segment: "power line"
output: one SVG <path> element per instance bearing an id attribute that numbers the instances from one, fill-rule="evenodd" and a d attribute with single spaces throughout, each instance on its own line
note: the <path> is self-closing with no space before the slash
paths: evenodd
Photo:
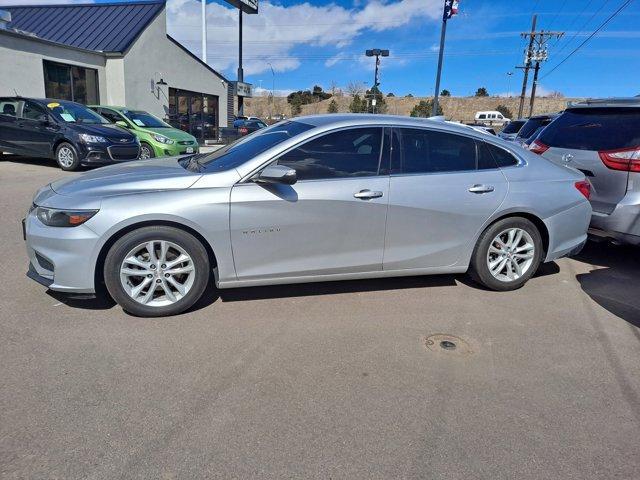
<path id="1" fill-rule="evenodd" d="M 575 38 L 582 33 L 585 28 L 591 21 L 604 7 L 610 0 L 605 0 L 603 4 L 599 8 L 596 12 L 593 13 L 589 19 L 585 22 L 583 24 L 580 28 L 580 30 L 576 31 L 570 39 L 566 42 L 563 45 L 556 53 L 558 56 L 568 45 L 572 43 Z"/>
<path id="2" fill-rule="evenodd" d="M 555 66 L 540 79 L 541 80 L 547 77 L 563 64 L 602 29 L 629 4 L 634 0 L 627 0 L 614 12 L 599 26 L 579 45 L 568 55 L 560 62 Z"/>
<path id="3" fill-rule="evenodd" d="M 549 29 L 551 29 L 551 27 L 555 22 L 555 21 L 558 17 L 566 5 L 567 1 L 568 0 L 564 0 L 560 8 L 553 18 L 552 19 L 548 26 Z"/>
<path id="4" fill-rule="evenodd" d="M 573 26 L 574 26 L 579 17 L 583 15 L 583 14 L 593 1 L 594 0 L 588 0 L 588 1 L 584 6 L 582 10 L 578 14 L 574 16 L 572 21 L 571 22 L 568 27 L 565 28 L 565 31 L 570 31 Z M 558 38 L 552 47 L 553 47 L 557 46 L 559 42 L 560 44 L 561 38 Z M 605 0 L 605 4 L 607 0 Z"/>

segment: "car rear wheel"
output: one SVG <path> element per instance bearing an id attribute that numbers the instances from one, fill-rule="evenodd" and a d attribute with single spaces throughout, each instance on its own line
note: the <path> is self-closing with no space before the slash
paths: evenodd
<path id="1" fill-rule="evenodd" d="M 62 170 L 69 171 L 77 170 L 80 165 L 80 160 L 77 152 L 75 148 L 69 143 L 63 141 L 56 149 L 55 155 L 57 163 Z"/>
<path id="2" fill-rule="evenodd" d="M 155 317 L 179 314 L 191 307 L 202 295 L 207 285 L 210 275 L 210 265 L 207 252 L 201 242 L 192 235 L 177 228 L 162 226 L 149 226 L 128 233 L 114 243 L 106 256 L 104 270 L 105 284 L 111 296 L 126 312 L 143 317 Z"/>
<path id="3" fill-rule="evenodd" d="M 482 285 L 492 290 L 503 291 L 513 290 L 519 288 L 533 276 L 541 261 L 543 250 L 542 240 L 539 230 L 531 221 L 521 217 L 510 217 L 499 221 L 488 227 L 479 238 L 472 256 L 470 270 L 471 277 Z"/>
<path id="4" fill-rule="evenodd" d="M 145 159 L 154 158 L 155 154 L 153 149 L 149 144 L 145 143 L 141 143 L 140 150 L 139 158 L 141 159 Z"/>

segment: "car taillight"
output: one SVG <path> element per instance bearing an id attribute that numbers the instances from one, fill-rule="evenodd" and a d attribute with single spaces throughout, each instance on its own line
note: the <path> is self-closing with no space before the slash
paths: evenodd
<path id="1" fill-rule="evenodd" d="M 537 154 L 541 154 L 548 150 L 549 146 L 546 145 L 540 141 L 536 139 L 530 144 L 529 149 L 532 152 Z"/>
<path id="2" fill-rule="evenodd" d="M 615 170 L 636 172 L 640 172 L 640 147 L 635 147 L 622 149 L 603 151 L 598 152 L 599 155 L 603 163 L 609 168 Z"/>
<path id="3" fill-rule="evenodd" d="M 245 134 L 248 133 L 248 129 L 245 127 L 241 127 L 240 126 L 239 131 L 241 134 Z"/>
<path id="4" fill-rule="evenodd" d="M 591 187 L 590 183 L 586 180 L 582 180 L 582 181 L 575 182 L 575 186 L 577 190 L 578 190 L 588 199 L 590 198 L 591 188 Z"/>

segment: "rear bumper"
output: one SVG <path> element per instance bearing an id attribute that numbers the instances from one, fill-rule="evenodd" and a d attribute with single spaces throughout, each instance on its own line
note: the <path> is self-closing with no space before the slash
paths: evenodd
<path id="1" fill-rule="evenodd" d="M 544 261 L 549 262 L 565 256 L 578 254 L 587 240 L 587 231 L 592 211 L 589 202 L 585 201 L 569 209 L 552 216 L 544 220 L 546 226 L 549 233 L 549 243 L 546 257 Z"/>
<path id="2" fill-rule="evenodd" d="M 636 245 L 640 245 L 640 192 L 628 193 L 623 199 L 609 215 L 597 212 L 593 212 L 590 225 L 590 233 L 600 237 L 610 238 L 621 242 Z"/>

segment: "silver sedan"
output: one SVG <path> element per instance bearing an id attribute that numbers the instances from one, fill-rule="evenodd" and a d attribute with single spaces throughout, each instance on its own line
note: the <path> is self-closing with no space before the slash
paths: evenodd
<path id="1" fill-rule="evenodd" d="M 541 264 L 578 251 L 584 244 L 591 214 L 589 185 L 581 174 L 465 126 L 431 120 L 379 115 L 329 115 L 297 118 L 263 129 L 215 152 L 187 157 L 135 161 L 94 170 L 47 185 L 38 191 L 24 223 L 31 278 L 58 292 L 93 293 L 105 290 L 128 312 L 142 316 L 176 315 L 194 305 L 211 280 L 221 288 L 348 279 L 469 272 L 478 283 L 495 291 L 521 288 Z"/>

